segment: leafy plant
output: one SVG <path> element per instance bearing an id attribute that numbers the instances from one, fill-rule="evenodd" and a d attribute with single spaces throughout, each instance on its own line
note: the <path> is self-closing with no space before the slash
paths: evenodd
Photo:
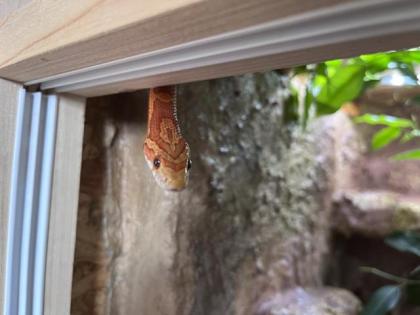
<path id="1" fill-rule="evenodd" d="M 395 308 L 399 301 L 401 296 L 401 287 L 396 285 L 389 285 L 380 288 L 374 293 L 369 302 L 365 307 L 361 314 L 362 315 L 385 314 Z"/>
<path id="2" fill-rule="evenodd" d="M 298 121 L 304 128 L 310 118 L 322 115 L 334 113 L 347 103 L 356 100 L 367 89 L 373 87 L 385 78 L 386 71 L 396 71 L 400 73 L 403 81 L 418 85 L 419 81 L 415 71 L 415 66 L 420 64 L 420 48 L 411 50 L 372 54 L 344 60 L 334 60 L 321 63 L 297 67 L 292 72 L 291 91 L 284 115 L 285 119 Z M 395 309 L 402 303 L 420 304 L 420 265 L 403 277 L 396 276 L 371 267 L 362 267 L 363 271 L 371 273 L 393 282 L 375 291 L 363 310 L 361 315 L 384 315 Z M 409 119 L 386 115 L 364 114 L 354 119 L 358 123 L 363 123 L 383 127 L 372 136 L 371 145 L 373 150 L 378 150 L 396 141 L 405 142 L 420 136 L 420 129 L 415 119 Z M 415 232 L 400 232 L 390 236 L 384 241 L 390 246 L 398 250 L 408 252 L 420 257 L 420 234 Z M 420 149 L 410 150 L 394 155 L 393 160 L 420 159 Z M 411 99 L 411 103 L 420 103 L 420 96 Z"/>
<path id="3" fill-rule="evenodd" d="M 420 63 L 420 49 L 412 49 L 405 51 L 398 51 L 365 55 L 359 57 L 341 60 L 335 60 L 295 68 L 292 72 L 292 82 L 296 80 L 297 84 L 292 83 L 290 97 L 287 103 L 285 116 L 286 120 L 298 120 L 304 128 L 311 117 L 333 113 L 342 107 L 345 103 L 353 101 L 359 97 L 366 89 L 374 86 L 380 82 L 388 70 L 398 71 L 413 84 L 418 84 L 418 79 L 415 70 L 415 66 Z M 382 115 L 366 114 L 356 119 L 357 122 L 385 126 L 372 137 L 372 149 L 377 150 L 400 138 L 403 143 L 420 136 L 420 131 L 414 120 Z M 406 151 L 393 157 L 395 160 L 410 159 L 420 159 L 420 150 Z M 420 102 L 420 95 L 419 100 L 413 99 L 413 102 Z"/>
<path id="4" fill-rule="evenodd" d="M 420 257 L 420 234 L 412 231 L 406 231 L 404 232 L 399 232 L 392 235 L 388 237 L 385 241 L 389 245 L 394 248 L 400 251 L 409 252 L 416 255 Z"/>
<path id="5" fill-rule="evenodd" d="M 411 271 L 404 277 L 393 275 L 372 267 L 361 267 L 362 271 L 371 273 L 393 282 L 394 284 L 381 287 L 374 292 L 362 311 L 360 315 L 385 315 L 389 312 L 397 308 L 401 301 L 414 305 L 420 305 L 420 265 Z M 400 251 L 411 253 L 420 257 L 420 233 L 412 231 L 396 232 L 385 239 L 385 241 L 388 245 Z"/>
<path id="6" fill-rule="evenodd" d="M 410 150 L 402 152 L 393 156 L 393 159 L 396 160 L 420 160 L 420 149 L 412 149 L 414 150 Z"/>
<path id="7" fill-rule="evenodd" d="M 355 118 L 355 122 L 360 123 L 365 123 L 371 125 L 382 125 L 384 127 L 375 133 L 372 138 L 371 144 L 372 150 L 377 150 L 382 148 L 400 138 L 400 142 L 404 143 L 416 137 L 420 137 L 420 130 L 415 120 L 406 119 L 393 116 L 385 115 L 364 114 L 364 115 Z M 420 159 L 420 149 L 414 149 L 416 150 L 405 151 L 393 156 L 392 159 L 397 160 Z"/>
<path id="8" fill-rule="evenodd" d="M 411 50 L 372 54 L 341 60 L 334 60 L 321 63 L 297 67 L 293 69 L 291 76 L 290 96 L 287 103 L 284 116 L 287 121 L 298 121 L 304 129 L 310 118 L 322 115 L 334 113 L 347 103 L 355 100 L 363 94 L 366 89 L 373 87 L 383 80 L 387 71 L 396 71 L 400 73 L 404 81 L 413 84 L 419 84 L 419 79 L 415 71 L 415 66 L 420 64 L 420 49 L 411 49 Z M 402 278 L 371 267 L 362 267 L 363 271 L 372 273 L 393 282 L 375 291 L 363 310 L 361 315 L 384 315 L 397 308 L 402 301 L 413 304 L 420 304 L 420 265 Z M 420 129 L 415 119 L 409 119 L 386 115 L 364 114 L 354 119 L 358 123 L 364 123 L 383 127 L 373 135 L 371 142 L 372 149 L 378 150 L 396 141 L 405 142 L 420 136 Z M 408 252 L 420 256 L 420 234 L 413 232 L 400 232 L 387 237 L 386 243 L 398 250 Z M 420 159 L 420 149 L 402 152 L 393 156 L 394 160 Z M 409 102 L 413 104 L 420 104 L 420 96 L 416 96 Z"/>

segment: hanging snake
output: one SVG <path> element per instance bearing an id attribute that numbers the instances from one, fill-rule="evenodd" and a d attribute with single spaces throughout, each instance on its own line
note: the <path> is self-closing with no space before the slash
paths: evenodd
<path id="1" fill-rule="evenodd" d="M 149 93 L 148 108 L 148 116 L 147 135 L 144 144 L 144 154 L 148 165 L 157 183 L 164 189 L 172 191 L 179 191 L 185 188 L 188 182 L 188 174 L 191 167 L 191 161 L 189 157 L 189 147 L 181 133 L 177 118 L 176 99 L 177 93 L 176 86 L 164 86 L 150 89 Z"/>

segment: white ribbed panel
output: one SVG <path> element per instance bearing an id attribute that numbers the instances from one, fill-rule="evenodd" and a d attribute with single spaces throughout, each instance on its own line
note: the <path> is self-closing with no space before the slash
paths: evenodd
<path id="1" fill-rule="evenodd" d="M 57 96 L 46 96 L 41 93 L 27 93 L 21 90 L 18 107 L 15 144 L 12 171 L 12 183 L 9 210 L 9 224 L 7 254 L 5 301 L 4 315 L 43 315 L 45 273 L 46 255 L 51 188 L 56 129 L 57 109 Z"/>

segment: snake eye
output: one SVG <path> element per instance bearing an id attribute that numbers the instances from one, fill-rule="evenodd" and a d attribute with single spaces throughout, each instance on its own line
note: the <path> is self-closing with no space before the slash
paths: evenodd
<path id="1" fill-rule="evenodd" d="M 190 170 L 192 165 L 192 161 L 189 159 L 188 158 L 187 165 L 187 170 Z"/>
<path id="2" fill-rule="evenodd" d="M 157 169 L 159 168 L 161 163 L 159 158 L 155 158 L 153 162 L 154 168 Z"/>

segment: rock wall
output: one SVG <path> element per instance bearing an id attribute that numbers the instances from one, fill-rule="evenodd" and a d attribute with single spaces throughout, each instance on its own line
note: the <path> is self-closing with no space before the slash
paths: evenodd
<path id="1" fill-rule="evenodd" d="M 337 179 L 335 175 L 339 129 L 350 122 L 344 114 L 339 113 L 332 118 L 316 120 L 305 133 L 300 127 L 284 123 L 285 78 L 273 72 L 182 85 L 179 90 L 178 107 L 181 128 L 191 147 L 193 165 L 188 189 L 180 193 L 163 192 L 154 182 L 144 160 L 142 148 L 146 125 L 146 96 L 143 92 L 90 99 L 87 111 L 73 290 L 72 314 L 132 314 L 153 315 L 190 314 L 194 315 L 247 314 L 323 314 L 357 314 L 360 302 L 350 293 L 343 290 L 323 287 L 325 271 L 330 262 L 330 219 L 333 189 Z M 348 143 L 357 139 L 345 137 Z"/>

